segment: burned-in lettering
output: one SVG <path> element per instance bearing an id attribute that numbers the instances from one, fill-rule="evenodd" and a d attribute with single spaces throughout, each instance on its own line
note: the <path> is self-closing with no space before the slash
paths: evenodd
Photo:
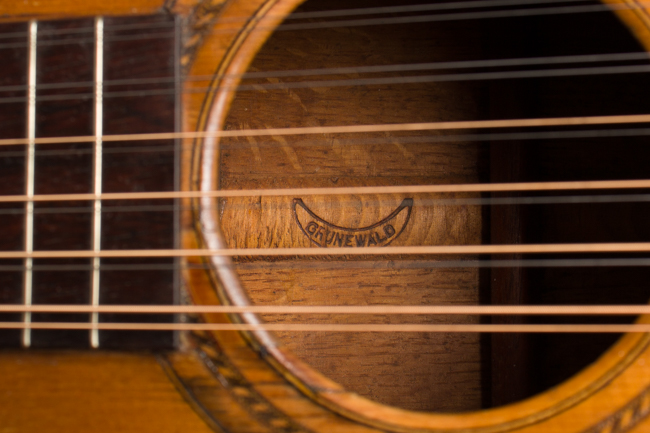
<path id="1" fill-rule="evenodd" d="M 306 229 L 306 231 L 311 235 L 313 235 L 318 228 L 319 226 L 315 222 L 311 221 L 307 224 Z"/>
<path id="2" fill-rule="evenodd" d="M 410 218 L 413 203 L 413 199 L 404 199 L 399 207 L 381 221 L 366 227 L 350 228 L 337 225 L 324 220 L 309 209 L 301 199 L 295 198 L 293 204 L 293 210 L 295 219 L 302 232 L 309 238 L 311 242 L 321 247 L 345 247 L 349 248 L 373 246 L 387 246 L 402 233 Z"/>
<path id="3" fill-rule="evenodd" d="M 316 232 L 313 236 L 315 237 L 313 238 L 317 238 L 322 241 L 323 237 L 323 227 L 321 227 L 319 226 Z"/>

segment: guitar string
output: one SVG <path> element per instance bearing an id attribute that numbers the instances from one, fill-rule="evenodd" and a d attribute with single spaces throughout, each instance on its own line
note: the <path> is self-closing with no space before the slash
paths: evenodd
<path id="1" fill-rule="evenodd" d="M 290 24 L 281 24 L 276 27 L 270 27 L 256 26 L 252 31 L 285 31 L 306 30 L 383 25 L 409 24 L 422 23 L 503 18 L 519 18 L 537 16 L 596 13 L 600 13 L 616 11 L 645 9 L 649 3 L 645 2 L 637 5 L 619 4 L 580 6 L 571 6 L 550 8 L 521 9 L 498 11 L 454 13 L 409 17 L 381 18 L 356 19 L 350 20 L 333 21 L 318 23 Z M 209 34 L 217 34 L 232 33 L 231 29 L 214 30 Z M 262 18 L 258 21 L 263 22 L 266 18 Z"/>
<path id="2" fill-rule="evenodd" d="M 396 246 L 353 248 L 351 243 L 348 247 L 311 248 L 307 247 L 259 248 L 195 249 L 117 249 L 93 251 L 87 250 L 68 250 L 0 251 L 0 259 L 91 258 L 98 258 L 191 257 L 251 257 L 306 256 L 362 256 L 437 255 L 513 254 L 563 254 L 586 253 L 592 254 L 603 253 L 650 253 L 650 242 L 611 242 L 609 243 L 573 243 L 551 244 L 509 244 L 463 245 L 411 246 Z M 354 239 L 350 235 L 350 242 Z"/>
<path id="3" fill-rule="evenodd" d="M 638 4 L 619 4 L 578 6 L 546 7 L 531 9 L 520 9 L 489 11 L 452 13 L 417 16 L 341 20 L 292 24 L 281 24 L 275 27 L 264 27 L 263 22 L 268 21 L 272 22 L 278 17 L 268 16 L 258 18 L 258 25 L 250 31 L 284 31 L 307 30 L 383 25 L 393 25 L 468 20 L 503 18 L 517 18 L 537 16 L 596 13 L 602 13 L 616 11 L 645 9 L 649 3 L 645 2 Z M 227 34 L 239 32 L 238 28 L 228 28 L 224 29 L 214 30 L 205 33 L 212 35 L 219 34 Z M 16 43 L 0 44 L 0 48 L 9 47 L 13 48 L 20 45 Z M 92 39 L 81 40 L 89 43 Z M 141 35 L 144 39 L 147 35 Z M 171 33 L 168 37 L 173 37 Z"/>
<path id="4" fill-rule="evenodd" d="M 37 194 L 30 196 L 17 194 L 0 196 L 0 203 L 48 202 L 67 201 L 85 201 L 92 200 L 96 197 L 106 201 L 111 200 L 172 199 L 181 199 L 209 197 L 213 198 L 236 197 L 305 196 L 368 194 L 414 194 L 437 193 L 483 192 L 563 191 L 572 190 L 644 189 L 650 188 L 650 179 L 636 180 L 575 181 L 573 181 L 466 184 L 381 186 L 296 188 L 190 191 L 132 192 L 94 194 L 86 193 L 54 194 Z"/>
<path id="5" fill-rule="evenodd" d="M 267 15 L 259 19 L 260 22 L 281 18 L 287 21 L 296 20 L 367 15 L 396 14 L 414 12 L 457 10 L 497 8 L 511 6 L 525 6 L 564 3 L 564 4 L 593 2 L 589 0 L 483 0 L 475 1 L 440 3 L 433 3 L 429 4 L 386 7 L 376 7 L 306 12 L 295 12 L 287 16 L 280 17 L 272 15 Z M 168 21 L 142 24 L 107 24 L 107 30 L 115 32 L 129 30 L 147 30 L 165 28 L 173 29 L 174 25 Z M 81 33 L 93 34 L 94 27 L 79 27 L 68 29 L 46 29 L 38 31 L 41 36 L 52 36 L 71 35 Z M 229 24 L 236 23 L 248 23 L 249 17 L 242 16 L 240 17 L 221 17 L 220 22 Z M 0 39 L 20 38 L 25 36 L 25 32 L 11 32 L 0 35 Z M 629 9 L 643 8 L 646 3 L 640 3 L 640 6 L 627 5 Z"/>
<path id="6" fill-rule="evenodd" d="M 221 86 L 220 90 L 240 91 L 259 91 L 297 89 L 306 88 L 367 86 L 405 84 L 418 84 L 440 82 L 463 81 L 483 81 L 513 79 L 561 77 L 578 76 L 631 74 L 646 73 L 650 72 L 650 65 L 626 65 L 624 66 L 610 66 L 583 68 L 570 68 L 496 72 L 484 72 L 460 74 L 449 74 L 364 78 L 276 83 L 240 84 L 229 86 Z M 160 95 L 172 95 L 177 93 L 176 89 L 162 89 L 144 90 L 108 91 L 103 94 L 104 98 L 141 97 Z M 39 102 L 70 100 L 91 100 L 93 93 L 69 93 L 56 95 L 42 95 L 37 98 Z M 0 97 L 0 104 L 24 102 L 25 97 Z M 183 94 L 204 93 L 211 89 L 207 87 L 192 87 L 182 91 Z"/>
<path id="7" fill-rule="evenodd" d="M 266 261 L 246 262 L 234 264 L 218 264 L 217 268 L 253 270 L 263 269 L 267 270 L 306 269 L 326 269 L 330 270 L 339 269 L 410 269 L 453 268 L 545 268 L 578 267 L 584 268 L 595 267 L 645 267 L 650 266 L 650 258 L 592 258 L 588 259 L 527 259 L 509 260 L 505 259 L 493 260 L 484 259 L 480 260 L 418 260 L 383 262 L 367 261 L 363 260 L 345 261 L 317 262 L 310 260 L 292 260 L 288 262 L 270 262 Z M 188 262 L 177 267 L 170 263 L 138 264 L 105 264 L 99 266 L 102 271 L 132 271 L 155 270 L 200 270 L 211 269 L 211 265 Z M 33 271 L 56 272 L 85 271 L 93 270 L 93 266 L 85 264 L 72 265 L 66 264 L 48 265 L 36 263 L 33 267 Z M 5 272 L 24 271 L 25 267 L 21 265 L 0 265 L 0 271 Z"/>
<path id="8" fill-rule="evenodd" d="M 506 197 L 462 198 L 442 199 L 444 198 L 418 199 L 418 206 L 468 206 L 528 205 L 563 204 L 586 204 L 635 203 L 650 202 L 650 194 L 627 194 L 623 195 L 581 195 L 530 197 Z M 102 208 L 101 213 L 156 212 L 167 212 L 192 210 L 192 206 L 182 205 L 135 205 L 127 206 L 121 205 L 119 206 L 106 206 Z M 66 207 L 42 208 L 36 207 L 33 212 L 37 214 L 88 213 L 94 212 L 93 207 L 74 207 L 68 206 Z M 25 212 L 24 207 L 16 208 L 0 209 L 0 215 L 19 215 Z M 363 202 L 366 207 L 378 206 L 395 200 L 370 199 Z M 268 207 L 274 209 L 289 209 L 293 206 L 288 203 L 272 203 Z M 229 203 L 229 209 L 250 209 L 251 205 L 244 203 L 240 204 L 234 203 Z M 347 205 L 340 202 L 328 204 L 329 208 L 343 207 Z M 202 209 L 219 209 L 215 206 L 202 206 Z"/>
<path id="9" fill-rule="evenodd" d="M 309 12 L 294 12 L 283 19 L 288 20 L 312 18 L 337 17 L 394 13 L 418 12 L 425 11 L 457 9 L 464 9 L 545 4 L 588 2 L 592 0 L 481 0 L 473 1 L 442 3 L 433 3 L 429 4 L 385 7 L 376 7 Z M 129 30 L 147 30 L 155 28 L 173 28 L 174 24 L 165 21 L 156 23 L 136 24 L 117 24 L 107 23 L 107 29 L 112 31 Z M 39 30 L 39 35 L 60 35 L 80 33 L 94 33 L 94 27 L 82 27 L 69 29 L 47 29 Z M 234 23 L 247 22 L 249 17 L 228 17 L 221 22 Z M 0 39 L 25 36 L 25 32 L 12 32 L 0 34 Z M 270 15 L 266 18 L 278 18 Z"/>
<path id="10" fill-rule="evenodd" d="M 286 31 L 324 29 L 347 27 L 423 23 L 449 21 L 503 18 L 518 18 L 536 16 L 591 13 L 643 9 L 650 3 L 642 3 L 633 5 L 621 4 L 579 6 L 551 7 L 531 9 L 517 9 L 513 10 L 460 13 L 452 13 L 422 16 L 383 18 L 355 19 L 350 20 L 330 21 L 318 23 L 282 24 L 276 27 L 266 27 L 258 25 L 250 31 Z M 123 41 L 156 38 L 163 36 L 173 39 L 174 33 L 165 34 L 118 36 L 107 35 L 107 40 Z M 44 41 L 40 45 L 51 45 L 88 43 L 95 42 L 92 38 L 58 41 Z M 27 42 L 17 42 L 15 43 L 0 43 L 0 49 L 27 47 Z M 206 32 L 210 34 L 224 34 L 238 32 L 240 29 L 222 29 Z M 272 21 L 276 17 L 262 17 L 257 22 Z"/>
<path id="11" fill-rule="evenodd" d="M 571 64 L 609 62 L 621 62 L 650 59 L 650 52 L 631 52 L 629 53 L 617 53 L 565 56 L 550 56 L 546 57 L 456 61 L 446 62 L 434 62 L 415 64 L 382 65 L 292 70 L 281 70 L 249 72 L 238 74 L 227 74 L 184 77 L 184 82 L 195 82 L 237 78 L 249 79 L 277 78 L 347 74 L 399 72 L 408 72 L 447 69 L 487 68 L 515 66 L 528 66 L 573 63 Z M 140 78 L 108 80 L 104 82 L 105 87 L 127 85 L 162 84 L 174 84 L 175 77 L 157 77 L 155 78 Z M 92 87 L 95 83 L 91 81 L 83 81 L 81 82 L 44 83 L 35 85 L 37 90 L 48 90 L 77 87 Z M 0 87 L 0 92 L 27 90 L 27 85 L 7 85 Z"/>
<path id="12" fill-rule="evenodd" d="M 606 129 L 532 132 L 472 134 L 440 134 L 424 136 L 398 136 L 380 137 L 368 139 L 338 139 L 339 144 L 352 146 L 357 145 L 427 143 L 438 142 L 493 141 L 556 139 L 632 137 L 650 135 L 650 128 L 633 128 L 629 129 Z M 173 151 L 176 147 L 166 144 L 152 144 L 147 146 L 109 147 L 103 151 L 107 154 L 140 153 Z M 58 150 L 39 150 L 36 157 L 47 156 L 82 155 L 92 154 L 92 150 L 88 148 L 77 148 Z M 249 142 L 238 142 L 236 143 L 220 143 L 220 147 L 224 150 L 251 147 Z M 258 141 L 255 145 L 259 148 L 278 148 L 282 145 L 276 141 Z M 293 143 L 298 146 L 316 146 L 324 144 L 322 140 L 300 140 Z M 24 157 L 24 151 L 0 151 L 0 157 Z M 192 143 L 183 143 L 181 147 L 181 152 L 191 152 Z"/>
<path id="13" fill-rule="evenodd" d="M 145 331 L 263 331 L 286 332 L 400 332 L 437 333 L 543 333 L 547 334 L 566 333 L 650 333 L 650 325 L 646 324 L 294 324 L 270 324 L 196 323 L 136 323 L 102 322 L 95 324 L 80 322 L 34 322 L 29 323 L 30 329 L 49 330 L 89 330 L 94 328 L 100 330 Z M 21 322 L 0 322 L 0 329 L 24 329 L 28 325 Z"/>
<path id="14" fill-rule="evenodd" d="M 551 186 L 548 184 L 554 185 L 550 188 L 557 188 L 559 184 L 565 187 L 583 189 L 588 187 L 601 189 L 607 187 L 628 187 L 632 186 L 641 187 L 649 187 L 648 181 L 597 181 L 595 182 L 560 182 L 542 183 L 542 189 L 547 189 Z M 531 184 L 521 184 L 513 188 L 514 184 L 503 185 L 495 184 L 490 184 L 486 185 L 468 185 L 462 186 L 454 185 L 452 191 L 456 192 L 460 190 L 471 191 L 501 190 L 505 187 L 509 190 L 531 189 Z M 313 189 L 281 190 L 285 194 L 291 191 L 291 194 L 304 195 L 310 192 L 315 193 L 340 193 L 347 190 L 346 188 L 317 188 Z M 83 194 L 72 194 L 70 195 L 51 195 L 34 197 L 33 200 L 50 200 L 66 198 L 69 199 L 91 198 Z M 257 195 L 262 195 L 269 194 L 270 190 L 255 190 L 254 192 L 250 191 L 227 191 L 211 192 L 207 194 L 224 196 L 224 193 L 241 195 L 245 193 Z M 352 190 L 357 193 L 361 191 L 387 192 L 394 191 L 396 187 L 366 187 L 361 190 L 356 188 Z M 201 192 L 177 192 L 168 194 L 175 194 L 172 196 L 167 195 L 168 198 L 173 198 L 203 195 L 207 193 Z M 450 185 L 441 185 L 424 187 L 424 191 L 449 191 Z M 122 194 L 104 194 L 101 198 L 105 200 L 111 197 L 115 198 L 134 197 L 133 192 L 126 195 Z M 140 193 L 136 193 L 138 197 L 161 197 L 160 193 Z M 21 201 L 20 196 L 14 197 L 10 197 L 4 196 L 3 200 Z M 412 187 L 406 187 L 409 193 L 413 191 Z M 270 194 L 276 194 L 279 192 L 275 191 Z M 536 187 L 540 187 L 539 183 Z"/>
<path id="15" fill-rule="evenodd" d="M 239 314 L 245 313 L 283 315 L 401 315 L 416 316 L 463 315 L 490 316 L 494 315 L 507 316 L 511 315 L 546 316 L 622 316 L 650 314 L 650 305 L 479 305 L 363 305 L 359 306 L 303 305 L 252 305 L 242 306 L 218 305 L 74 305 L 33 304 L 28 306 L 12 304 L 0 304 L 0 313 L 67 313 L 84 314 L 88 313 L 115 314 Z"/>
<path id="16" fill-rule="evenodd" d="M 514 128 L 527 128 L 557 126 L 609 125 L 650 123 L 650 114 L 634 114 L 630 115 L 594 116 L 582 116 L 547 118 L 454 121 L 413 123 L 323 126 L 232 130 L 189 132 L 146 133 L 105 135 L 101 138 L 106 142 L 140 141 L 186 139 L 193 139 L 231 137 L 251 137 L 274 136 L 332 134 L 387 132 L 439 131 L 452 130 Z M 95 141 L 95 136 L 63 136 L 59 137 L 39 137 L 35 139 L 35 144 L 58 144 L 91 143 Z M 0 139 L 0 146 L 22 145 L 27 144 L 28 138 L 12 138 L 10 139 Z"/>

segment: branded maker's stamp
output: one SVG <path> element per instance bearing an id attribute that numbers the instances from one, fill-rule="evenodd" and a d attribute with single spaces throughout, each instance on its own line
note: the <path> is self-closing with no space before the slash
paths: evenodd
<path id="1" fill-rule="evenodd" d="M 358 228 L 343 227 L 331 223 L 318 216 L 306 206 L 301 198 L 293 198 L 293 210 L 295 219 L 302 232 L 315 244 L 321 247 L 346 247 L 350 248 L 384 246 L 388 245 L 398 237 L 403 231 L 410 218 L 413 202 L 411 198 L 404 199 L 398 208 L 385 218 L 369 226 Z"/>

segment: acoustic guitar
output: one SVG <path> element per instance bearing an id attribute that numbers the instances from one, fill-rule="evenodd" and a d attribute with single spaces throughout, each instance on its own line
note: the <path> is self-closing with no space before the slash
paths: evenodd
<path id="1" fill-rule="evenodd" d="M 173 432 L 650 432 L 649 225 L 649 136 L 650 8 L 639 0 L 496 0 L 431 2 L 308 0 L 151 0 L 73 3 L 29 0 L 0 3 L 0 104 L 2 108 L 0 147 L 0 378 L 0 432 L 68 431 Z"/>

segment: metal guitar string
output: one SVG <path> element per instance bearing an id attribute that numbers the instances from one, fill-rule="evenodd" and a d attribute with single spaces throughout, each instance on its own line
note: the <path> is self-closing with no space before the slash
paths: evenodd
<path id="1" fill-rule="evenodd" d="M 371 269 L 458 268 L 512 268 L 516 267 L 527 268 L 589 267 L 645 267 L 650 266 L 650 258 L 591 258 L 587 259 L 527 259 L 509 260 L 505 259 L 493 260 L 435 260 L 400 261 L 387 264 L 361 260 L 328 262 L 301 261 L 283 262 L 271 262 L 261 261 L 233 264 L 221 264 L 218 268 L 243 269 L 293 269 Z M 99 268 L 103 271 L 175 270 L 175 265 L 168 263 L 152 264 L 104 264 Z M 90 265 L 42 265 L 36 264 L 31 268 L 35 271 L 61 272 L 76 271 L 89 271 L 95 268 Z M 181 270 L 201 270 L 212 269 L 208 264 L 188 263 L 178 266 Z M 25 271 L 24 266 L 18 265 L 0 265 L 0 271 Z"/>
<path id="2" fill-rule="evenodd" d="M 285 262 L 268 262 L 264 260 L 234 264 L 224 264 L 217 266 L 232 269 L 296 269 L 402 269 L 425 268 L 492 268 L 515 267 L 605 267 L 645 267 L 650 266 L 650 258 L 593 258 L 589 259 L 525 259 L 509 260 L 505 259 L 493 260 L 423 260 L 403 261 L 388 263 L 377 263 L 372 261 L 358 260 L 353 261 L 315 262 L 309 260 Z M 168 263 L 136 264 L 102 264 L 100 269 L 108 271 L 174 270 L 174 265 Z M 92 265 L 81 264 L 41 265 L 37 264 L 32 267 L 36 271 L 60 272 L 77 271 L 88 271 L 94 269 Z M 189 262 L 178 267 L 183 270 L 200 270 L 211 269 L 211 265 Z M 21 265 L 0 265 L 0 271 L 24 271 L 25 267 Z"/>
<path id="3" fill-rule="evenodd" d="M 604 138 L 645 136 L 650 135 L 650 128 L 630 128 L 626 129 L 606 129 L 532 132 L 467 134 L 440 134 L 425 136 L 400 136 L 380 137 L 368 139 L 338 139 L 339 144 L 352 146 L 359 145 L 400 143 L 458 142 L 471 141 L 486 141 L 497 140 L 501 141 L 518 140 L 558 139 L 575 138 Z M 104 149 L 104 154 L 144 153 L 173 151 L 175 147 L 167 144 L 159 145 L 119 147 Z M 77 148 L 62 150 L 39 150 L 38 156 L 83 155 L 92 153 L 91 148 Z M 21 157 L 25 154 L 20 151 L 0 151 L 0 157 Z M 282 146 L 276 141 L 255 142 L 258 148 Z M 319 145 L 323 142 L 319 140 L 301 140 L 294 143 L 301 146 Z M 249 147 L 250 143 L 237 144 L 229 143 L 221 143 L 222 148 L 227 149 L 242 147 Z M 191 152 L 192 143 L 185 143 L 180 152 Z"/>
<path id="4" fill-rule="evenodd" d="M 440 10 L 455 10 L 510 6 L 520 6 L 542 4 L 565 3 L 584 3 L 592 0 L 477 0 L 454 3 L 440 3 L 387 7 L 376 7 L 310 12 L 296 12 L 287 17 L 283 17 L 286 21 L 297 19 L 354 16 L 363 15 L 373 15 L 391 13 L 401 13 Z M 125 24 L 111 25 L 110 29 L 114 31 L 127 30 L 145 30 L 159 28 L 172 28 L 173 24 L 166 22 L 159 23 L 135 24 Z M 46 29 L 38 32 L 42 35 L 63 35 L 79 33 L 94 33 L 94 27 L 85 27 L 70 29 Z M 12 32 L 0 35 L 0 39 L 16 38 L 24 36 L 24 32 Z M 230 17 L 222 22 L 237 23 L 246 22 L 249 17 Z M 266 18 L 277 18 L 271 15 Z"/>
<path id="5" fill-rule="evenodd" d="M 318 256 L 375 256 L 436 254 L 445 255 L 490 254 L 535 254 L 574 253 L 643 253 L 650 252 L 650 242 L 627 243 L 626 242 L 612 243 L 531 244 L 467 245 L 419 246 L 397 246 L 354 248 L 337 247 L 325 248 L 307 248 L 303 247 L 289 248 L 239 248 L 217 249 L 136 249 L 91 251 L 87 250 L 39 250 L 30 252 L 22 251 L 0 251 L 0 259 L 22 259 L 31 258 L 35 259 L 54 258 L 118 258 L 171 257 L 239 257 Z"/>
<path id="6" fill-rule="evenodd" d="M 452 206 L 467 205 L 481 206 L 553 204 L 566 204 L 615 203 L 627 203 L 650 202 L 650 194 L 627 194 L 625 195 L 582 195 L 532 197 L 501 197 L 469 198 L 463 199 L 457 198 L 447 199 L 439 198 L 419 199 L 418 203 L 422 205 Z M 165 212 L 191 210 L 192 206 L 178 205 L 133 205 L 131 206 L 109 206 L 101 208 L 102 213 L 138 212 Z M 71 207 L 34 208 L 34 214 L 89 213 L 95 211 L 90 207 Z M 24 208 L 11 208 L 7 209 L 0 209 L 0 215 L 19 215 L 25 212 Z M 364 200 L 365 205 L 377 205 L 389 201 L 382 199 Z M 230 204 L 229 207 L 237 209 L 248 209 L 247 205 Z M 276 208 L 290 209 L 291 205 L 275 204 Z M 217 209 L 217 205 L 210 207 L 202 207 L 206 209 Z M 330 206 L 342 206 L 341 202 Z"/>
<path id="7" fill-rule="evenodd" d="M 146 331 L 264 331 L 287 332 L 368 332 L 469 333 L 613 333 L 621 334 L 626 333 L 650 333 L 650 324 L 644 324 L 522 324 L 518 325 L 510 324 L 454 324 L 450 325 L 432 324 L 265 324 L 203 323 L 135 323 L 101 322 L 95 325 L 90 323 L 78 322 L 33 322 L 29 324 L 30 329 L 66 330 L 89 330 L 95 327 L 99 330 Z M 0 329 L 24 329 L 26 325 L 21 322 L 0 322 Z"/>
<path id="8" fill-rule="evenodd" d="M 572 190 L 642 189 L 650 188 L 650 180 L 608 180 L 604 181 L 565 181 L 543 182 L 501 183 L 433 185 L 378 186 L 364 187 L 332 187 L 310 188 L 258 189 L 195 191 L 130 192 L 118 193 L 103 193 L 97 196 L 103 200 L 175 199 L 180 198 L 223 197 L 258 197 L 281 196 L 313 196 L 351 194 L 407 194 L 432 193 L 487 192 L 557 191 Z M 23 195 L 12 195 L 0 196 L 0 203 L 75 201 L 83 201 L 92 200 L 96 195 L 88 193 L 74 193 L 70 194 L 45 194 L 29 196 Z"/>
<path id="9" fill-rule="evenodd" d="M 356 306 L 295 306 L 261 305 L 238 306 L 228 305 L 94 305 L 16 305 L 0 304 L 0 313 L 108 313 L 131 314 L 213 314 L 220 313 L 233 314 L 238 313 L 273 314 L 338 314 L 363 315 L 367 314 L 378 315 L 587 315 L 591 316 L 606 315 L 633 315 L 650 314 L 650 305 L 484 305 L 437 305 L 433 306 L 415 305 L 378 305 Z"/>
<path id="10" fill-rule="evenodd" d="M 223 90 L 242 91 L 280 90 L 306 88 L 363 86 L 401 84 L 415 84 L 456 81 L 492 80 L 580 76 L 646 73 L 650 72 L 650 65 L 626 65 L 624 66 L 612 66 L 581 68 L 571 68 L 515 71 L 456 74 L 420 75 L 414 76 L 366 78 L 312 81 L 248 84 L 238 84 L 234 86 L 221 86 Z M 170 95 L 175 94 L 176 90 L 163 88 L 164 89 L 117 91 L 103 93 L 105 98 L 136 97 L 143 97 L 157 95 Z M 93 97 L 91 93 L 76 94 L 51 95 L 45 95 L 38 98 L 40 102 L 83 99 L 84 100 Z M 5 97 L 0 99 L 0 104 L 23 102 L 24 97 Z M 195 87 L 181 92 L 185 94 L 192 93 L 204 93 L 210 89 L 209 87 Z"/>
<path id="11" fill-rule="evenodd" d="M 521 9 L 439 14 L 431 15 L 382 18 L 373 18 L 301 23 L 295 24 L 282 24 L 276 27 L 266 27 L 259 25 L 252 31 L 287 31 L 321 29 L 338 28 L 342 27 L 404 24 L 451 21 L 502 18 L 518 18 L 532 16 L 555 15 L 608 12 L 619 10 L 631 10 L 644 8 L 648 3 L 641 3 L 637 5 L 600 5 L 552 7 L 531 9 Z M 226 34 L 238 31 L 233 29 L 222 29 L 206 32 L 210 34 Z M 127 36 L 120 40 L 139 39 L 145 39 L 150 37 L 148 34 L 138 36 Z M 259 24 L 273 20 L 278 17 L 268 16 L 258 19 Z M 0 44 L 0 48 L 7 47 L 19 47 L 25 45 L 18 43 Z M 83 42 L 92 42 L 91 38 L 79 40 Z M 59 42 L 52 42 L 51 45 L 57 45 Z M 228 23 L 228 19 L 222 22 Z M 154 37 L 161 35 L 150 35 Z"/>
<path id="12" fill-rule="evenodd" d="M 268 28 L 258 25 L 253 31 L 282 31 L 320 29 L 356 26 L 385 25 L 481 19 L 504 18 L 517 18 L 531 16 L 607 12 L 622 10 L 644 9 L 649 3 L 644 2 L 633 5 L 613 4 L 605 5 L 571 6 L 528 9 L 522 9 L 439 14 L 435 15 L 360 19 L 320 22 L 314 23 L 282 24 L 276 27 Z M 468 2 L 457 9 L 492 7 L 504 5 L 520 5 L 580 2 L 588 0 L 534 0 L 517 2 L 509 1 L 496 1 L 494 5 L 490 5 L 491 1 L 479 2 Z M 107 35 L 107 40 L 132 40 L 152 38 L 164 36 L 171 37 L 171 34 L 146 34 L 142 35 L 116 36 Z M 58 41 L 43 41 L 41 45 L 55 45 L 71 43 L 95 42 L 91 37 L 83 39 Z M 24 41 L 14 43 L 0 43 L 0 49 L 28 46 Z M 231 33 L 237 30 L 213 30 L 207 34 Z M 258 19 L 259 23 L 273 20 L 278 17 L 268 16 Z M 404 12 L 415 11 L 416 6 L 402 7 Z M 25 34 L 18 32 L 5 37 L 16 37 Z M 374 14 L 373 8 L 368 8 L 365 14 L 370 15 Z M 444 9 L 452 9 L 453 3 L 445 4 Z M 353 16 L 361 14 L 361 10 L 354 10 Z M 146 25 L 137 26 L 138 30 L 147 29 Z M 339 11 L 337 16 L 345 16 L 345 11 Z M 389 13 L 396 13 L 401 12 L 396 9 Z M 428 5 L 434 8 L 443 5 Z M 70 33 L 82 31 L 80 28 Z M 89 27 L 85 32 L 92 32 Z M 243 16 L 241 22 L 245 21 Z"/>
<path id="13" fill-rule="evenodd" d="M 248 72 L 240 74 L 225 74 L 213 76 L 192 76 L 184 77 L 184 82 L 210 81 L 214 79 L 234 78 L 249 79 L 299 77 L 303 76 L 370 73 L 401 72 L 450 69 L 486 68 L 513 66 L 532 66 L 537 65 L 589 63 L 620 61 L 650 60 L 650 52 L 632 52 L 630 53 L 598 54 L 571 56 L 554 56 L 530 58 L 523 58 L 442 62 L 435 62 L 416 64 L 383 65 L 293 70 L 279 70 L 259 72 Z M 140 78 L 108 80 L 104 81 L 105 87 L 125 85 L 134 85 L 174 83 L 175 77 L 158 77 L 156 78 Z M 88 81 L 82 82 L 46 83 L 36 85 L 36 90 L 46 90 L 79 87 L 92 87 L 95 83 Z M 26 85 L 0 86 L 0 91 L 4 92 L 26 90 Z"/>
<path id="14" fill-rule="evenodd" d="M 308 127 L 253 129 L 217 131 L 150 133 L 103 135 L 103 142 L 142 141 L 180 139 L 198 139 L 210 137 L 248 137 L 358 133 L 420 131 L 433 131 L 479 129 L 518 128 L 557 126 L 604 125 L 650 123 L 650 114 L 635 114 L 633 115 L 596 116 L 584 116 L 548 118 L 458 121 L 390 124 L 348 125 Z M 96 136 L 69 136 L 65 137 L 40 137 L 35 139 L 35 144 L 58 144 L 89 143 L 94 142 Z M 0 146 L 25 145 L 29 139 L 24 138 L 13 138 L 11 139 L 0 139 Z"/>

